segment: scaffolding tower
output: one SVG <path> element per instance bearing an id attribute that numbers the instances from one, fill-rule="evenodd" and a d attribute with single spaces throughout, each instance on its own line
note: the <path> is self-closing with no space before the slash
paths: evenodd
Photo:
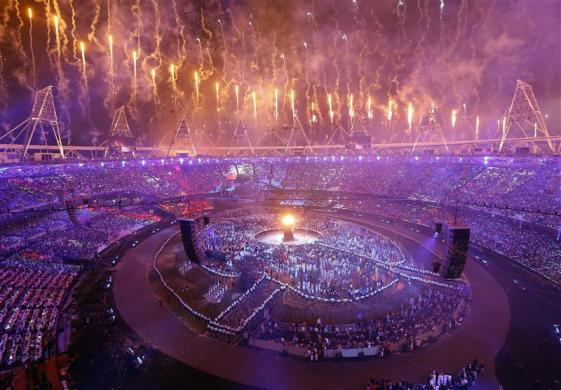
<path id="1" fill-rule="evenodd" d="M 418 144 L 435 142 L 443 144 L 448 152 L 448 147 L 444 133 L 436 112 L 435 108 L 426 108 L 424 115 L 420 119 L 416 131 L 415 140 L 411 150 L 412 154 L 414 152 Z"/>
<path id="2" fill-rule="evenodd" d="M 526 138 L 535 138 L 539 136 L 545 138 L 551 152 L 556 151 L 543 116 L 538 104 L 532 88 L 529 84 L 521 80 L 517 80 L 515 92 L 507 114 L 503 122 L 501 141 L 499 147 L 499 152 L 501 151 L 506 140 L 510 137 L 522 136 Z M 534 144 L 539 148 L 538 144 Z"/>
<path id="3" fill-rule="evenodd" d="M 227 150 L 227 155 L 231 155 L 230 154 L 235 147 L 240 147 L 246 145 L 250 150 L 252 155 L 256 155 L 252 145 L 251 140 L 247 131 L 247 129 L 239 119 L 237 126 L 234 131 Z"/>
<path id="4" fill-rule="evenodd" d="M 104 158 L 118 158 L 131 152 L 134 158 L 135 153 L 134 146 L 134 136 L 130 128 L 127 118 L 125 108 L 124 106 L 121 106 L 115 110 L 114 113 L 108 139 L 101 144 L 106 147 L 105 148 Z"/>
<path id="5" fill-rule="evenodd" d="M 23 141 L 23 150 L 20 157 L 23 161 L 28 155 L 29 148 L 38 149 L 32 143 L 35 139 L 39 145 L 51 146 L 53 137 L 56 144 L 60 157 L 65 158 L 65 154 L 56 111 L 53 98 L 52 86 L 49 86 L 36 92 L 32 109 L 29 117 L 0 137 L 0 143 L 7 139 L 10 139 L 10 145 L 16 144 L 18 140 Z M 7 147 L 3 151 L 7 151 L 14 148 Z"/>
<path id="6" fill-rule="evenodd" d="M 196 149 L 191 136 L 191 132 L 185 115 L 183 115 L 180 120 L 177 128 L 172 138 L 169 146 L 167 155 L 170 156 L 172 149 L 177 150 L 191 150 L 193 155 L 196 154 Z"/>

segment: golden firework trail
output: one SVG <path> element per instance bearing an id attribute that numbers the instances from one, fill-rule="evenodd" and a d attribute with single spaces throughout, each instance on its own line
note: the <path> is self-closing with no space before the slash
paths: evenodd
<path id="1" fill-rule="evenodd" d="M 32 65 L 32 79 L 33 87 L 36 87 L 36 65 L 33 47 L 33 12 L 31 7 L 27 8 L 27 13 L 29 21 L 29 38 L 30 50 L 30 54 Z"/>
<path id="2" fill-rule="evenodd" d="M 368 95 L 367 104 L 367 116 L 369 120 L 372 120 L 373 118 L 372 102 L 372 98 L 369 96 Z"/>
<path id="3" fill-rule="evenodd" d="M 278 88 L 275 88 L 274 91 L 274 116 L 275 120 L 278 120 L 279 116 L 278 96 L 279 93 Z"/>
<path id="4" fill-rule="evenodd" d="M 291 108 L 293 119 L 296 117 L 295 102 L 295 94 L 294 89 L 291 89 L 290 92 L 290 98 Z"/>
<path id="5" fill-rule="evenodd" d="M 156 68 L 152 68 L 150 72 L 152 83 L 152 87 L 154 100 L 156 103 L 158 94 L 157 92 L 156 73 Z"/>
<path id="6" fill-rule="evenodd" d="M 112 106 L 114 107 L 115 88 L 114 83 L 114 66 L 113 45 L 113 37 L 110 33 L 108 36 L 109 52 L 109 62 L 110 78 L 111 98 Z"/>
<path id="7" fill-rule="evenodd" d="M 137 70 L 138 52 L 134 49 L 132 53 L 133 63 L 133 101 L 136 101 L 137 93 Z"/>
<path id="8" fill-rule="evenodd" d="M 235 89 L 236 105 L 236 112 L 239 113 L 239 85 L 235 85 Z"/>
<path id="9" fill-rule="evenodd" d="M 393 102 L 390 98 L 390 100 L 388 100 L 387 113 L 387 121 L 391 123 L 393 116 Z"/>
<path id="10" fill-rule="evenodd" d="M 313 102 L 311 102 L 311 116 L 310 121 L 312 124 L 317 122 L 317 117 L 315 111 L 315 103 Z"/>
<path id="11" fill-rule="evenodd" d="M 53 17 L 53 22 L 55 29 L 56 48 L 57 54 L 57 58 L 60 64 L 61 50 L 60 38 L 59 29 L 59 18 L 56 14 Z"/>
<path id="12" fill-rule="evenodd" d="M 88 83 L 87 72 L 85 54 L 85 43 L 81 40 L 79 43 L 81 53 L 82 67 L 82 72 L 84 83 L 85 88 L 87 94 L 88 88 Z"/>
<path id="13" fill-rule="evenodd" d="M 333 124 L 334 118 L 333 103 L 332 99 L 332 95 L 330 92 L 328 95 L 328 101 L 329 115 L 331 124 Z"/>
<path id="14" fill-rule="evenodd" d="M 216 111 L 219 112 L 220 110 L 220 86 L 219 82 L 217 82 L 215 83 L 216 97 Z"/>
<path id="15" fill-rule="evenodd" d="M 254 91 L 252 92 L 253 110 L 253 118 L 256 119 L 257 119 L 257 107 L 256 96 L 256 92 Z"/>
<path id="16" fill-rule="evenodd" d="M 458 113 L 456 109 L 453 109 L 451 113 L 451 122 L 452 128 L 454 128 L 456 127 L 457 117 L 457 113 Z"/>
<path id="17" fill-rule="evenodd" d="M 172 86 L 172 92 L 173 104 L 176 105 L 177 103 L 177 74 L 176 65 L 172 63 L 169 68 L 170 74 L 170 79 Z"/>
<path id="18" fill-rule="evenodd" d="M 196 102 L 197 106 L 199 106 L 200 92 L 200 85 L 199 72 L 195 70 L 194 75 L 195 90 L 196 96 Z"/>
<path id="19" fill-rule="evenodd" d="M 476 116 L 475 129 L 475 139 L 478 140 L 479 138 L 480 121 L 480 117 L 478 116 Z"/>
<path id="20" fill-rule="evenodd" d="M 413 117 L 414 111 L 412 103 L 409 102 L 408 104 L 407 111 L 407 115 L 408 129 L 410 133 L 412 129 L 413 120 Z"/>
<path id="21" fill-rule="evenodd" d="M 536 138 L 537 137 L 538 127 L 536 122 L 534 122 L 534 138 Z"/>

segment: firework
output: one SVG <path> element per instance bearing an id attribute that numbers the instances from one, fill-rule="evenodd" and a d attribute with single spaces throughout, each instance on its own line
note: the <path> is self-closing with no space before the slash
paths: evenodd
<path id="1" fill-rule="evenodd" d="M 200 92 L 199 87 L 200 89 L 200 82 L 199 75 L 198 71 L 195 71 L 194 76 L 195 89 L 196 97 L 196 101 L 197 107 L 199 104 L 199 100 Z"/>
<path id="2" fill-rule="evenodd" d="M 332 101 L 332 94 L 328 94 L 328 101 L 329 115 L 331 124 L 333 124 L 334 116 L 333 106 Z"/>
<path id="3" fill-rule="evenodd" d="M 294 119 L 296 115 L 295 102 L 295 93 L 293 89 L 291 89 L 290 94 L 290 100 L 291 108 L 293 119 Z"/>
<path id="4" fill-rule="evenodd" d="M 279 115 L 278 104 L 278 88 L 275 88 L 274 93 L 274 116 L 275 120 L 278 120 Z"/>
<path id="5" fill-rule="evenodd" d="M 389 101 L 388 99 L 387 114 L 387 120 L 390 124 L 391 123 L 393 116 L 393 103 L 391 99 Z"/>
<path id="6" fill-rule="evenodd" d="M 413 106 L 411 102 L 408 103 L 407 112 L 407 117 L 408 129 L 410 133 L 412 129 L 413 117 L 414 111 Z"/>
<path id="7" fill-rule="evenodd" d="M 256 92 L 254 91 L 252 92 L 253 110 L 253 118 L 256 119 L 257 119 L 257 109 Z"/>
<path id="8" fill-rule="evenodd" d="M 216 111 L 219 112 L 220 110 L 220 86 L 218 82 L 215 83 L 216 97 Z"/>
<path id="9" fill-rule="evenodd" d="M 176 84 L 177 78 L 176 64 L 172 63 L 169 68 L 170 74 L 170 79 L 172 86 L 172 96 L 174 104 L 177 104 L 177 82 Z"/>
<path id="10" fill-rule="evenodd" d="M 235 85 L 235 89 L 236 105 L 236 112 L 239 113 L 239 85 Z"/>
<path id="11" fill-rule="evenodd" d="M 33 22 L 32 24 L 33 17 L 33 13 L 32 8 L 28 8 L 27 13 L 29 21 L 29 35 L 30 53 L 32 64 L 32 79 L 33 85 L 35 88 L 36 84 L 36 66 L 34 53 L 33 48 Z"/>
<path id="12" fill-rule="evenodd" d="M 108 36 L 109 52 L 109 63 L 111 91 L 111 97 L 113 101 L 115 95 L 114 78 L 114 70 L 113 43 L 113 37 L 110 33 Z"/>
<path id="13" fill-rule="evenodd" d="M 373 118 L 372 102 L 372 98 L 369 96 L 368 95 L 367 104 L 367 116 L 369 120 L 372 120 Z"/>
<path id="14" fill-rule="evenodd" d="M 79 43 L 81 53 L 82 65 L 82 71 L 84 83 L 87 92 L 88 89 L 88 84 L 87 73 L 85 55 L 85 44 L 82 40 Z"/>
<path id="15" fill-rule="evenodd" d="M 451 113 L 451 122 L 452 128 L 454 128 L 456 127 L 457 117 L 457 110 L 453 109 Z"/>
<path id="16" fill-rule="evenodd" d="M 154 99 L 156 101 L 157 97 L 157 93 L 156 74 L 156 68 L 152 68 L 150 72 L 150 74 L 152 82 L 152 87 Z"/>
<path id="17" fill-rule="evenodd" d="M 56 48 L 58 61 L 60 62 L 61 50 L 60 40 L 59 27 L 59 18 L 56 14 L 53 17 L 53 23 L 55 28 Z"/>
<path id="18" fill-rule="evenodd" d="M 476 116 L 475 129 L 475 139 L 478 140 L 479 138 L 480 119 L 480 117 L 478 116 Z"/>
<path id="19" fill-rule="evenodd" d="M 534 122 L 534 138 L 538 137 L 537 136 L 538 127 L 536 122 Z"/>
<path id="20" fill-rule="evenodd" d="M 133 100 L 136 100 L 137 92 L 137 70 L 138 52 L 134 49 L 132 53 L 133 63 Z"/>

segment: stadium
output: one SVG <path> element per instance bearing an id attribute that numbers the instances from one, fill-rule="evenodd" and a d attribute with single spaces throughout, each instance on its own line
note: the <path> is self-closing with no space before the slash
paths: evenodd
<path id="1" fill-rule="evenodd" d="M 108 2 L 78 1 L 8 2 L 2 7 L 0 39 L 0 388 L 215 388 L 520 389 L 555 389 L 561 386 L 561 124 L 560 35 L 561 2 L 551 0 L 538 7 L 527 1 L 483 2 L 332 2 L 240 3 L 222 1 Z M 520 36 L 520 13 L 525 14 L 540 40 Z M 464 42 L 472 51 L 456 51 Z"/>

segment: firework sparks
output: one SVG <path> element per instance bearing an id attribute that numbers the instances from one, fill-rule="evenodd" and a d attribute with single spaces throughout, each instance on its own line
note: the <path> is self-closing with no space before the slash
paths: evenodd
<path id="1" fill-rule="evenodd" d="M 236 107 L 236 111 L 238 114 L 240 109 L 239 106 L 239 85 L 235 85 L 235 89 Z"/>
<path id="2" fill-rule="evenodd" d="M 333 124 L 334 119 L 334 115 L 332 97 L 332 93 L 328 94 L 328 101 L 329 115 L 331 124 Z"/>
<path id="3" fill-rule="evenodd" d="M 216 111 L 219 112 L 220 110 L 220 86 L 219 82 L 217 82 L 215 83 L 216 97 Z"/>
<path id="4" fill-rule="evenodd" d="M 293 89 L 291 89 L 290 94 L 290 98 L 291 110 L 293 118 L 293 120 L 296 116 L 295 101 L 295 93 Z"/>
<path id="5" fill-rule="evenodd" d="M 252 92 L 253 110 L 253 118 L 256 119 L 257 119 L 257 105 L 256 92 L 254 91 Z"/>
<path id="6" fill-rule="evenodd" d="M 53 17 L 53 22 L 55 29 L 56 49 L 58 62 L 59 61 L 60 63 L 61 51 L 60 35 L 59 30 L 59 18 L 56 14 Z"/>
<path id="7" fill-rule="evenodd" d="M 456 111 L 455 109 L 451 111 L 451 124 L 452 128 L 454 128 L 456 127 L 457 117 L 457 109 Z"/>
<path id="8" fill-rule="evenodd" d="M 110 79 L 111 97 L 113 103 L 115 95 L 114 74 L 114 70 L 113 43 L 113 37 L 110 33 L 108 36 L 109 52 L 109 63 Z"/>
<path id="9" fill-rule="evenodd" d="M 33 86 L 36 87 L 36 65 L 33 47 L 33 13 L 32 8 L 28 8 L 27 13 L 29 21 L 29 35 L 30 55 L 32 63 L 32 78 Z"/>
<path id="10" fill-rule="evenodd" d="M 477 140 L 479 139 L 480 121 L 480 117 L 478 116 L 476 116 L 475 129 L 475 139 Z"/>
<path id="11" fill-rule="evenodd" d="M 200 97 L 200 85 L 199 72 L 197 71 L 195 71 L 194 76 L 195 89 L 196 97 L 196 102 L 197 106 L 199 105 Z"/>
<path id="12" fill-rule="evenodd" d="M 152 89 L 154 100 L 155 101 L 157 101 L 158 92 L 157 92 L 156 73 L 156 68 L 152 68 L 150 72 L 150 74 L 152 82 Z"/>
<path id="13" fill-rule="evenodd" d="M 407 115 L 408 131 L 411 132 L 412 130 L 413 119 L 414 111 L 413 106 L 411 102 L 408 103 L 407 111 Z"/>
<path id="14" fill-rule="evenodd" d="M 133 89 L 132 87 L 133 93 L 133 98 L 134 102 L 136 100 L 137 92 L 137 70 L 138 52 L 134 49 L 132 53 L 133 65 Z"/>
<path id="15" fill-rule="evenodd" d="M 82 40 L 81 42 L 80 40 L 79 45 L 81 53 L 82 67 L 82 76 L 83 74 L 84 85 L 87 92 L 88 89 L 88 83 L 87 72 L 85 54 L 85 44 Z"/>
<path id="16" fill-rule="evenodd" d="M 274 93 L 274 117 L 277 122 L 279 117 L 278 102 L 278 92 L 279 94 L 278 88 L 275 88 Z"/>

